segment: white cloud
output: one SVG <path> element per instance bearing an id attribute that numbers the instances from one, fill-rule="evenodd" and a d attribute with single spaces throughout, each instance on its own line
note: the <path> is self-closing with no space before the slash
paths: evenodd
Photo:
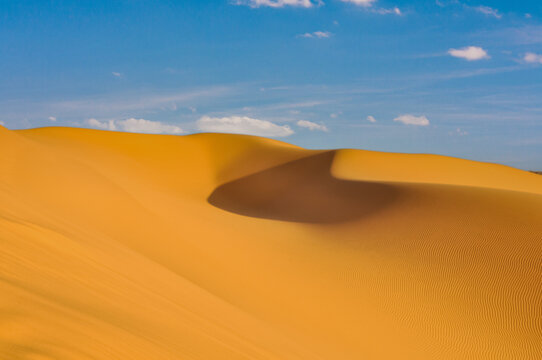
<path id="1" fill-rule="evenodd" d="M 525 18 L 530 19 L 532 18 L 532 15 L 530 13 L 526 13 L 525 16 Z"/>
<path id="2" fill-rule="evenodd" d="M 184 132 L 179 126 L 165 124 L 157 121 L 153 121 L 142 119 L 129 118 L 125 120 L 119 121 L 117 122 L 124 131 L 141 133 L 164 134 L 179 134 Z"/>
<path id="3" fill-rule="evenodd" d="M 367 122 L 368 121 L 372 123 L 376 123 L 378 121 L 372 116 L 368 116 L 367 118 Z"/>
<path id="4" fill-rule="evenodd" d="M 474 10 L 481 13 L 486 15 L 496 17 L 494 18 L 501 19 L 502 17 L 502 15 L 497 11 L 499 10 L 486 6 L 476 6 L 478 7 L 474 7 Z"/>
<path id="5" fill-rule="evenodd" d="M 413 115 L 407 114 L 403 115 L 397 117 L 393 121 L 400 122 L 406 125 L 425 126 L 429 125 L 430 123 L 426 116 L 420 116 L 418 117 Z"/>
<path id="6" fill-rule="evenodd" d="M 340 0 L 344 2 L 352 3 L 359 6 L 371 6 L 372 4 L 373 3 L 377 1 L 375 0 Z"/>
<path id="7" fill-rule="evenodd" d="M 88 125 L 89 125 L 96 128 L 104 130 L 109 130 L 114 131 L 116 130 L 116 126 L 113 120 L 110 120 L 106 122 L 102 122 L 97 120 L 93 118 L 91 118 L 87 120 Z"/>
<path id="8" fill-rule="evenodd" d="M 2 121 L 0 121 L 0 125 L 3 126 L 5 126 L 5 123 Z"/>
<path id="9" fill-rule="evenodd" d="M 321 124 L 318 124 L 310 121 L 304 120 L 300 120 L 297 122 L 297 126 L 305 128 L 307 128 L 312 131 L 315 130 L 327 132 L 329 130 L 328 129 L 325 125 Z"/>
<path id="10" fill-rule="evenodd" d="M 49 116 L 48 119 L 49 120 L 52 122 L 56 122 L 57 118 L 53 116 Z"/>
<path id="11" fill-rule="evenodd" d="M 533 53 L 526 53 L 524 57 L 524 61 L 528 63 L 537 63 L 542 64 L 542 55 L 537 54 Z"/>
<path id="12" fill-rule="evenodd" d="M 122 74 L 118 72 L 112 72 L 112 75 L 119 78 L 122 77 Z"/>
<path id="13" fill-rule="evenodd" d="M 490 58 L 486 50 L 480 47 L 472 46 L 459 49 L 450 49 L 448 52 L 451 56 L 465 59 L 469 61 L 474 61 L 479 60 L 486 59 Z"/>
<path id="14" fill-rule="evenodd" d="M 180 134 L 184 132 L 180 127 L 172 125 L 165 124 L 158 121 L 153 121 L 142 119 L 131 118 L 124 120 L 116 120 L 100 121 L 93 118 L 87 120 L 88 125 L 100 129 L 105 130 L 116 131 L 116 130 L 128 132 L 158 134 Z"/>
<path id="15" fill-rule="evenodd" d="M 308 38 L 320 38 L 318 39 L 328 38 L 332 35 L 330 32 L 324 31 L 317 31 L 310 33 L 306 33 L 298 35 L 299 37 Z"/>
<path id="16" fill-rule="evenodd" d="M 263 7 L 282 8 L 288 6 L 309 8 L 315 5 L 320 5 L 324 3 L 319 0 L 318 1 L 306 0 L 237 0 L 233 2 L 236 5 L 245 5 L 254 8 Z"/>
<path id="17" fill-rule="evenodd" d="M 207 132 L 216 132 L 227 133 L 246 134 L 259 136 L 276 137 L 285 137 L 293 134 L 294 132 L 288 125 L 278 125 L 269 121 L 251 118 L 244 116 L 233 116 L 220 118 L 216 117 L 202 116 L 197 122 L 197 126 L 199 130 Z"/>

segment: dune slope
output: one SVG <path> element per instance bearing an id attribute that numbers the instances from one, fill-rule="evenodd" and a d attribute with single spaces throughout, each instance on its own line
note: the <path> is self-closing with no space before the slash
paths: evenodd
<path id="1" fill-rule="evenodd" d="M 508 167 L 429 155 L 388 154 L 356 150 L 310 151 L 277 141 L 241 135 L 203 134 L 184 136 L 143 135 L 70 128 L 47 128 L 13 131 L 0 127 L 0 359 L 505 359 L 541 359 L 542 355 L 542 177 Z"/>

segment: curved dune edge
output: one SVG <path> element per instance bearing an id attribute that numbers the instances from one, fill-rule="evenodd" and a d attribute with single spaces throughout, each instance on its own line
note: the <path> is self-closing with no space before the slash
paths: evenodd
<path id="1" fill-rule="evenodd" d="M 335 156 L 335 151 L 328 151 L 322 153 L 311 155 L 243 177 L 217 187 L 208 198 L 208 202 L 214 206 L 237 214 L 254 217 L 268 219 L 301 223 L 324 224 L 341 223 L 357 220 L 391 204 L 396 196 L 395 188 L 386 184 L 346 180 L 335 178 L 330 172 Z"/>
<path id="2" fill-rule="evenodd" d="M 542 177 L 501 166 L 426 155 L 387 154 L 352 150 L 310 151 L 272 140 L 239 135 L 203 134 L 184 136 L 143 135 L 68 128 L 48 128 L 12 131 L 0 128 L 0 359 L 160 359 L 183 358 L 222 359 L 533 359 L 542 357 L 542 194 Z"/>

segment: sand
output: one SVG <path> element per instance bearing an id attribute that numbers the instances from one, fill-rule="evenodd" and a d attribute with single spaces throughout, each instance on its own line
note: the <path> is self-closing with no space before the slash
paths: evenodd
<path id="1" fill-rule="evenodd" d="M 0 127 L 0 359 L 488 359 L 542 359 L 542 176 L 507 167 L 439 156 L 383 153 L 355 150 L 311 151 L 269 139 L 239 135 L 203 134 L 184 136 L 146 135 L 60 127 L 12 131 Z"/>

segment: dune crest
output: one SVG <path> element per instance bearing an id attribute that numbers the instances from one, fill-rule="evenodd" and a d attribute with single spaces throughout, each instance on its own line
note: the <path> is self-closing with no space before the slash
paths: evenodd
<path id="1" fill-rule="evenodd" d="M 241 135 L 203 134 L 184 136 L 145 135 L 70 128 L 47 128 L 13 131 L 0 128 L 0 359 L 457 359 L 541 359 L 542 353 L 542 177 L 502 166 L 429 155 L 388 154 L 356 150 L 311 151 L 273 140 Z"/>

